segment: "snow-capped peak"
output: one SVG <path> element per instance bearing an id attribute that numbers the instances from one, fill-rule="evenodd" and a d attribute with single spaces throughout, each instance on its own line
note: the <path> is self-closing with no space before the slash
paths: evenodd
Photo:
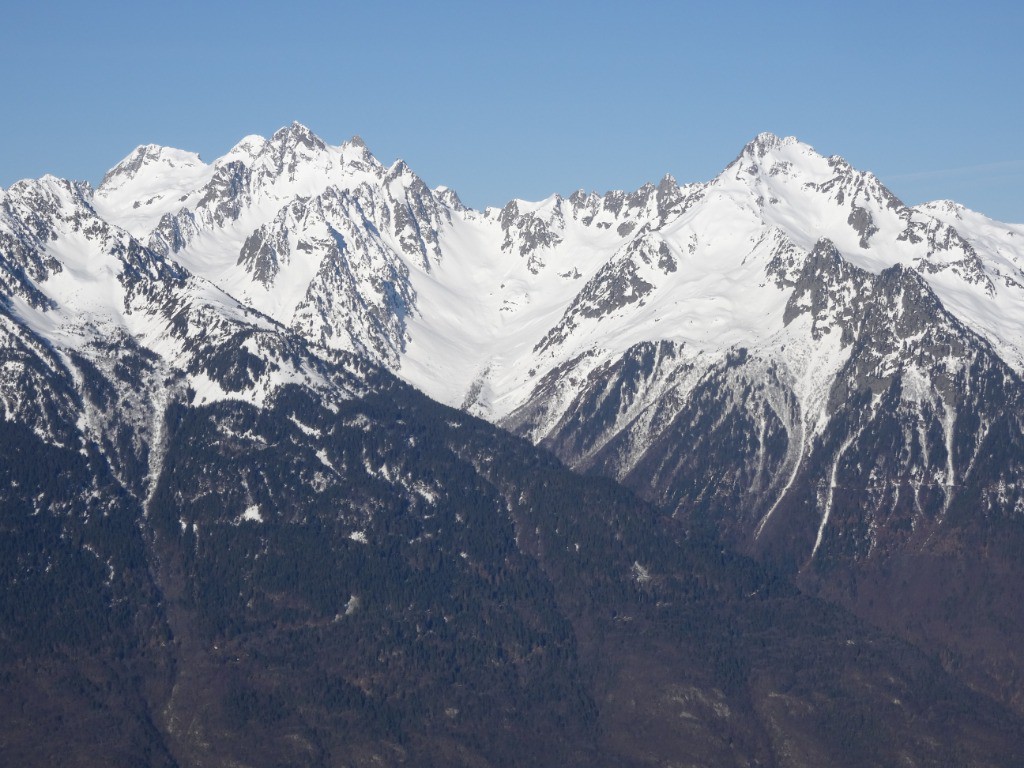
<path id="1" fill-rule="evenodd" d="M 271 136 L 270 143 L 291 147 L 301 145 L 310 150 L 323 150 L 327 148 L 324 141 L 307 127 L 297 121 L 293 121 L 290 125 L 279 129 Z"/>
<path id="2" fill-rule="evenodd" d="M 468 210 L 461 200 L 456 191 L 444 185 L 440 185 L 434 188 L 433 192 L 436 198 L 443 204 L 454 211 L 463 212 Z"/>
<path id="3" fill-rule="evenodd" d="M 382 166 L 358 136 L 332 147 L 298 122 L 265 138 L 250 136 L 204 170 L 193 184 L 179 168 L 180 185 L 126 202 L 108 219 L 150 237 L 147 244 L 268 315 L 312 335 L 318 344 L 363 350 L 365 325 L 385 363 L 396 365 L 410 382 L 448 403 L 462 404 L 470 391 L 481 413 L 500 418 L 521 404 L 536 380 L 522 373 L 567 361 L 589 349 L 615 355 L 640 340 L 684 343 L 690 351 L 713 353 L 730 344 L 760 344 L 781 327 L 786 295 L 821 236 L 828 237 L 849 263 L 876 274 L 896 264 L 922 272 L 960 317 L 977 316 L 975 324 L 1017 365 L 1024 357 L 1017 333 L 1024 320 L 996 320 L 1000 313 L 970 306 L 988 307 L 995 296 L 996 272 L 987 273 L 977 255 L 993 249 L 954 230 L 958 224 L 931 207 L 907 208 L 871 174 L 857 171 L 839 156 L 825 157 L 795 138 L 759 133 L 714 181 L 681 186 L 670 174 L 633 192 L 577 193 L 532 202 L 518 199 L 480 215 L 465 209 L 449 187 L 428 188 L 402 159 Z M 998 270 L 1014 276 L 1016 233 L 992 226 L 988 238 L 1007 254 Z M 110 208 L 108 191 L 96 206 Z"/>
<path id="4" fill-rule="evenodd" d="M 253 134 L 245 137 L 232 147 L 226 154 L 215 161 L 215 165 L 220 165 L 235 161 L 241 161 L 245 163 L 249 163 L 258 156 L 266 149 L 268 142 L 266 138 Z"/>
<path id="5" fill-rule="evenodd" d="M 31 233 L 31 237 L 41 242 L 46 242 L 57 239 L 57 230 L 70 220 L 92 213 L 92 188 L 88 183 L 65 180 L 48 174 L 38 179 L 22 180 L 13 184 L 4 192 L 0 192 L 0 226 L 6 221 L 17 230 Z M 17 252 L 21 249 L 9 242 L 5 243 L 0 232 L 0 261 L 18 261 Z"/>
<path id="6" fill-rule="evenodd" d="M 914 207 L 918 210 L 939 216 L 945 215 L 958 220 L 962 219 L 964 213 L 971 212 L 965 206 L 950 200 L 942 199 L 927 202 Z"/>
<path id="7" fill-rule="evenodd" d="M 138 147 L 109 172 L 105 176 L 94 196 L 94 205 L 102 217 L 119 225 L 138 237 L 144 237 L 164 215 L 178 210 L 193 191 L 207 182 L 213 174 L 214 167 L 203 162 L 197 153 L 150 144 Z"/>
<path id="8" fill-rule="evenodd" d="M 397 159 L 387 170 L 387 175 L 386 180 L 390 181 L 405 177 L 412 177 L 414 175 L 411 169 L 403 159 Z"/>
<path id="9" fill-rule="evenodd" d="M 149 177 L 158 176 L 169 176 L 186 169 L 206 167 L 197 153 L 154 144 L 147 144 L 139 146 L 106 174 L 101 182 L 99 189 L 106 194 L 130 184 L 141 175 Z"/>
<path id="10" fill-rule="evenodd" d="M 357 135 L 344 142 L 337 148 L 340 155 L 342 168 L 348 173 L 369 173 L 375 176 L 379 176 L 385 173 L 385 169 L 369 149 L 361 137 Z"/>
<path id="11" fill-rule="evenodd" d="M 741 154 L 755 158 L 762 159 L 770 153 L 785 147 L 800 143 L 794 136 L 782 137 L 770 132 L 761 132 L 745 146 Z"/>

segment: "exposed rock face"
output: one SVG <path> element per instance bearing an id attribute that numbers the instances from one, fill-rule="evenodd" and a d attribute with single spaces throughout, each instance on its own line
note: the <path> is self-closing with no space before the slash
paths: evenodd
<path id="1" fill-rule="evenodd" d="M 985 342 L 948 313 L 920 274 L 899 264 L 876 276 L 852 266 L 824 241 L 811 254 L 794 286 L 784 316 L 789 327 L 802 326 L 816 348 L 835 351 L 825 359 L 811 355 L 802 371 L 760 351 L 738 350 L 709 369 L 664 347 L 639 344 L 616 362 L 594 368 L 544 444 L 573 466 L 617 477 L 697 530 L 712 530 L 743 551 L 772 560 L 797 575 L 800 582 L 942 652 L 977 685 L 1016 700 L 1015 685 L 998 670 L 1022 664 L 1015 639 L 1023 628 L 1005 580 L 1024 577 L 1019 548 L 1024 502 L 1024 433 L 1021 380 Z M 953 588 L 927 583 L 936 572 L 957 573 L 972 572 Z M 949 606 L 962 600 L 973 621 L 947 622 Z M 990 627 L 984 642 L 972 641 L 969 625 Z M 1000 538 L 999 554 L 979 557 L 978 546 L 989 552 L 991 535 Z M 528 406 L 516 427 L 529 432 Z M 987 606 L 987 618 L 973 609 L 981 599 Z M 800 388 L 817 377 L 817 386 L 803 393 Z M 916 573 L 910 563 L 927 563 Z"/>
<path id="2" fill-rule="evenodd" d="M 473 212 L 448 188 L 431 189 L 402 162 L 383 167 L 358 138 L 333 148 L 297 123 L 266 139 L 250 136 L 209 166 L 190 153 L 142 146 L 108 175 L 98 190 L 50 178 L 17 184 L 0 195 L 0 405 L 6 442 L 4 627 L 34 627 L 46 639 L 31 664 L 0 669 L 18 693 L 2 721 L 15 741 L 35 716 L 60 720 L 99 690 L 105 728 L 125 735 L 118 748 L 150 764 L 272 760 L 316 764 L 352 748 L 355 762 L 509 764 L 525 742 L 558 747 L 558 764 L 629 764 L 643 748 L 667 762 L 690 748 L 700 764 L 883 764 L 907 753 L 939 765 L 951 751 L 976 764 L 1002 765 L 1020 752 L 1024 464 L 1024 228 L 996 223 L 951 204 L 907 208 L 875 178 L 790 139 L 760 135 L 712 182 L 680 186 L 671 176 L 632 192 L 579 193 Z M 621 481 L 647 504 L 607 481 L 575 476 L 522 441 L 422 397 L 391 374 L 545 447 L 571 468 Z M 912 642 L 939 663 L 792 589 L 793 582 Z M 33 643 L 14 629 L 0 639 L 16 661 Z M 69 618 L 51 621 L 38 605 L 52 599 Z M 26 582 L 42 602 L 18 602 Z M 658 737 L 638 744 L 640 721 Z"/>
<path id="3" fill-rule="evenodd" d="M 717 533 L 745 552 L 777 561 L 808 585 L 846 603 L 864 606 L 872 599 L 841 574 L 939 547 L 955 570 L 969 548 L 949 511 L 971 507 L 981 520 L 1014 520 L 1020 503 L 1015 447 L 995 452 L 996 462 L 979 460 L 996 434 L 1011 447 L 1019 442 L 1015 411 L 1024 356 L 1019 308 L 1024 301 L 1024 259 L 1016 227 L 996 224 L 950 203 L 908 208 L 871 174 L 857 171 L 839 156 L 824 158 L 794 139 L 761 134 L 711 183 L 680 186 L 670 176 L 632 192 L 576 193 L 538 203 L 516 201 L 481 214 L 464 208 L 446 187 L 432 193 L 402 162 L 384 169 L 359 140 L 332 149 L 295 125 L 267 140 L 247 139 L 221 160 L 173 220 L 161 223 L 150 242 L 202 273 L 231 285 L 233 294 L 318 343 L 370 355 L 436 397 L 496 421 L 548 447 L 571 466 L 616 477 L 698 529 Z M 865 615 L 953 654 L 963 638 L 942 638 L 941 622 L 905 609 L 865 610 Z M 202 232 L 235 232 L 237 266 L 251 285 L 215 267 L 216 259 L 195 238 Z M 1000 613 L 1002 655 L 1015 657 L 1016 629 L 1008 603 Z M 119 174 L 140 176 L 162 153 L 145 148 Z M 878 594 L 899 595 L 899 585 L 881 579 Z M 480 296 L 460 310 L 454 296 Z M 1021 572 L 1017 562 L 993 568 Z"/>

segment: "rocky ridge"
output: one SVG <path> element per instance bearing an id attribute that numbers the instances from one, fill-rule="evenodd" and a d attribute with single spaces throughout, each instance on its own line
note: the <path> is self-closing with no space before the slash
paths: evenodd
<path id="1" fill-rule="evenodd" d="M 157 574 L 152 590 L 185 598 L 208 577 L 186 555 L 209 529 L 211 552 L 227 547 L 237 526 L 281 521 L 303 526 L 337 513 L 335 537 L 362 536 L 375 508 L 429 520 L 440 493 L 413 443 L 372 441 L 390 420 L 352 413 L 343 442 L 324 448 L 333 414 L 398 392 L 386 369 L 440 401 L 483 417 L 548 449 L 568 465 L 620 481 L 669 516 L 677 542 L 717 540 L 915 644 L 976 690 L 1021 711 L 1021 623 L 1015 597 L 1024 585 L 1022 371 L 1024 367 L 1024 227 L 992 221 L 949 202 L 907 208 L 874 177 L 796 141 L 762 133 L 710 182 L 680 186 L 671 176 L 633 192 L 580 193 L 479 211 L 466 208 L 448 187 L 431 189 L 402 162 L 382 166 L 357 137 L 334 148 L 297 123 L 266 138 L 248 137 L 211 165 L 181 150 L 140 146 L 97 187 L 50 178 L 18 183 L 0 193 L 1 407 L 32 450 L 82 456 L 88 491 L 119 518 L 159 513 L 163 529 L 137 545 L 178 565 Z M 187 454 L 191 440 L 209 457 L 267 455 L 259 473 L 227 461 L 214 483 Z M 60 517 L 78 501 L 45 494 L 11 504 Z M 451 439 L 448 451 L 484 476 L 488 463 Z M 165 609 L 171 632 L 191 635 L 190 612 Z M 557 645 L 568 637 L 556 622 L 536 630 Z M 514 537 L 521 553 L 544 561 L 539 547 Z M 639 560 L 626 578 L 645 583 L 650 569 Z M 578 720 L 580 744 L 595 722 Z M 275 463 L 295 468 L 293 480 L 280 476 Z M 363 501 L 345 498 L 355 482 Z"/>

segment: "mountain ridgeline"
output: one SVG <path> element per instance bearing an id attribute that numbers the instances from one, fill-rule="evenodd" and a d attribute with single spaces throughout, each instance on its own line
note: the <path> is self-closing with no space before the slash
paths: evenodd
<path id="1" fill-rule="evenodd" d="M 266 138 L 250 136 L 209 165 L 192 153 L 151 145 L 137 148 L 96 187 L 47 177 L 0 190 L 0 425 L 6 450 L 0 462 L 0 681 L 0 757 L 22 765 L 403 765 L 1004 766 L 1024 752 L 1024 618 L 1016 598 L 1024 588 L 1024 230 L 944 202 L 907 208 L 874 177 L 792 139 L 761 134 L 711 182 L 680 185 L 670 176 L 632 192 L 584 193 L 473 211 L 447 187 L 430 188 L 402 161 L 384 167 L 358 137 L 334 147 L 297 123 Z"/>

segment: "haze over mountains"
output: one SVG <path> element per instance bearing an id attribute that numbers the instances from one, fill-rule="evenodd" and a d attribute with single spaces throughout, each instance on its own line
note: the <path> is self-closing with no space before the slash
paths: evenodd
<path id="1" fill-rule="evenodd" d="M 8 434 L 4 616 L 7 679 L 22 710 L 65 718 L 87 699 L 126 737 L 125 754 L 167 764 L 264 760 L 243 736 L 259 721 L 273 759 L 309 764 L 515 764 L 527 733 L 562 762 L 647 765 L 670 759 L 715 765 L 861 764 L 907 757 L 914 765 L 1001 764 L 1024 744 L 1020 595 L 1024 584 L 1024 226 L 999 223 L 948 201 L 907 208 L 874 177 L 792 139 L 760 134 L 711 182 L 679 185 L 671 176 L 631 192 L 584 193 L 473 211 L 446 187 L 431 189 L 401 161 L 385 168 L 357 137 L 335 148 L 296 123 L 267 138 L 247 137 L 210 165 L 191 152 L 144 145 L 111 170 L 97 189 L 51 177 L 14 184 L 0 196 L 1 396 Z M 43 619 L 47 601 L 73 607 L 77 584 L 96 586 L 79 630 Z M 33 718 L 10 719 L 5 738 L 32 761 Z M 480 417 L 551 452 L 570 467 L 624 484 L 577 478 L 538 451 L 470 417 Z M 893 637 L 792 590 L 790 584 L 851 611 Z M 632 739 L 638 722 L 657 734 L 648 752 Z M 701 648 L 716 649 L 712 673 L 702 673 Z M 864 717 L 885 702 L 888 726 Z M 40 604 L 22 601 L 26 579 Z"/>

